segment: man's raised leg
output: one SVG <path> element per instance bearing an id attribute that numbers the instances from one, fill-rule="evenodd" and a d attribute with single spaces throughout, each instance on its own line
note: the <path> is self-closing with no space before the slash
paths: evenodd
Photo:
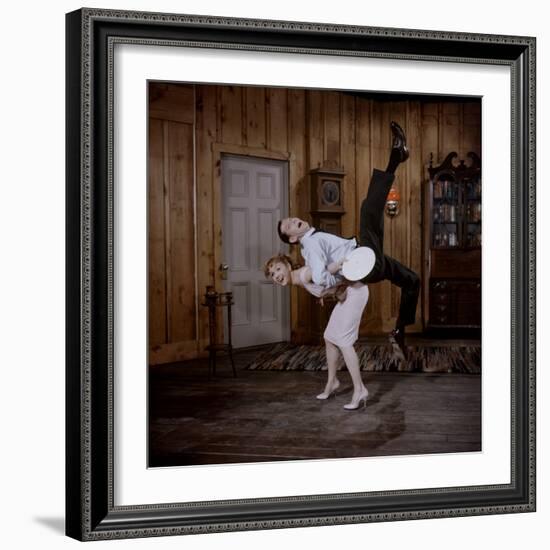
<path id="1" fill-rule="evenodd" d="M 401 288 L 401 299 L 399 315 L 396 325 L 390 336 L 390 341 L 397 356 L 402 360 L 406 359 L 406 348 L 404 338 L 406 325 L 414 324 L 420 287 L 420 283 L 418 275 L 393 258 L 385 255 L 383 251 L 385 203 L 395 177 L 394 173 L 399 164 L 407 160 L 409 156 L 409 152 L 406 146 L 406 137 L 401 127 L 396 123 L 392 121 L 391 126 L 393 141 L 388 165 L 385 172 L 374 170 L 366 199 L 362 202 L 360 224 L 360 245 L 372 248 L 375 253 L 376 261 L 374 268 L 364 281 L 366 283 L 373 283 L 386 279 Z"/>
<path id="2" fill-rule="evenodd" d="M 368 191 L 367 196 L 362 202 L 360 214 L 360 221 L 359 242 L 360 246 L 365 246 L 370 247 L 374 251 L 376 259 L 373 276 L 378 272 L 383 271 L 384 255 L 383 249 L 384 233 L 384 208 L 388 193 L 395 178 L 393 174 L 374 169 Z"/>
<path id="3" fill-rule="evenodd" d="M 392 121 L 391 128 L 393 139 L 388 165 L 385 172 L 374 168 L 367 195 L 362 204 L 360 216 L 360 245 L 369 247 L 374 250 L 377 260 L 374 271 L 383 267 L 384 210 L 388 194 L 395 178 L 395 171 L 401 162 L 405 162 L 410 155 L 406 145 L 406 138 L 402 129 L 396 122 Z"/>

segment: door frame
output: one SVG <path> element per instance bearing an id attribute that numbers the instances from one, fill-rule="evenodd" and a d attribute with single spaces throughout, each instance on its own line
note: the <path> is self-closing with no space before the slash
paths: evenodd
<path id="1" fill-rule="evenodd" d="M 231 144 L 213 143 L 212 148 L 213 197 L 214 203 L 212 211 L 218 215 L 213 215 L 214 237 L 214 275 L 216 288 L 223 288 L 224 281 L 219 270 L 223 258 L 222 225 L 223 214 L 222 193 L 222 156 L 244 156 L 259 160 L 277 160 L 287 162 L 288 170 L 286 181 L 286 199 L 289 215 L 297 207 L 290 202 L 290 182 L 297 181 L 295 156 L 290 152 L 285 152 Z M 284 328 L 288 339 L 290 341 L 295 319 L 293 304 L 297 304 L 296 295 L 297 290 L 293 287 L 290 293 L 289 303 L 283 305 L 291 311 Z M 218 326 L 224 326 L 225 333 L 225 321 L 218 318 Z"/>

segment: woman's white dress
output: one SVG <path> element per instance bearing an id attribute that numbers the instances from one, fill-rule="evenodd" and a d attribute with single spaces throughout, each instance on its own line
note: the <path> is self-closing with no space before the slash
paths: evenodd
<path id="1" fill-rule="evenodd" d="M 342 302 L 338 301 L 333 310 L 324 333 L 324 338 L 338 347 L 352 347 L 358 338 L 359 330 L 362 314 L 368 301 L 369 293 L 367 284 L 356 282 L 347 287 L 346 292 L 346 299 Z M 305 289 L 316 297 L 320 297 L 325 288 L 310 282 L 304 282 L 305 268 L 299 270 L 300 279 Z"/>

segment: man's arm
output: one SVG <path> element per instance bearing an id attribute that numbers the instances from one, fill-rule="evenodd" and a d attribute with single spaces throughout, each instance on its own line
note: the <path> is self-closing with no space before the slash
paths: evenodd
<path id="1" fill-rule="evenodd" d="M 311 279 L 314 284 L 320 285 L 326 287 L 330 287 L 336 285 L 341 279 L 331 274 L 327 268 L 327 256 L 320 244 L 312 239 L 308 239 L 307 247 L 304 247 L 306 265 L 311 269 Z"/>
<path id="2" fill-rule="evenodd" d="M 324 298 L 332 297 L 341 302 L 345 301 L 346 297 L 346 290 L 350 283 L 349 281 L 346 281 L 339 283 L 335 286 L 327 288 L 313 283 L 309 281 L 303 281 L 301 286 L 306 289 L 309 293 L 318 298 L 321 305 L 324 305 Z"/>
<path id="3" fill-rule="evenodd" d="M 342 269 L 343 261 L 340 262 L 333 262 L 327 266 L 327 270 L 330 274 L 335 275 Z M 311 269 L 307 264 L 303 269 L 303 278 L 305 282 L 312 282 L 312 274 Z"/>

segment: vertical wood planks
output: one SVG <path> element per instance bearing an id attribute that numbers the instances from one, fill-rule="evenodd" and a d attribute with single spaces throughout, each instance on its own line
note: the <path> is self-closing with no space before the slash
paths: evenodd
<path id="1" fill-rule="evenodd" d="M 172 286 L 171 253 L 172 248 L 171 235 L 170 178 L 170 168 L 167 159 L 168 157 L 167 152 L 169 136 L 167 123 L 164 120 L 162 124 L 163 134 L 163 186 L 164 208 L 164 227 L 165 249 L 165 262 L 166 292 L 166 324 L 167 342 L 172 342 L 172 333 L 171 329 L 172 323 Z"/>
<path id="2" fill-rule="evenodd" d="M 354 235 L 358 235 L 358 229 L 356 215 L 356 165 L 355 160 L 356 152 L 355 148 L 356 136 L 356 123 L 355 100 L 354 96 L 343 94 L 341 102 L 341 114 L 340 118 L 341 126 L 340 154 L 341 164 L 345 172 L 344 207 L 346 212 L 342 219 L 342 226 L 343 236 L 350 237 Z"/>
<path id="3" fill-rule="evenodd" d="M 149 116 L 156 119 L 193 124 L 194 85 L 190 85 L 161 83 L 151 83 L 149 89 Z"/>
<path id="4" fill-rule="evenodd" d="M 428 177 L 427 168 L 429 164 L 431 154 L 433 154 L 433 159 L 434 165 L 443 160 L 439 155 L 439 103 L 421 103 L 421 121 L 422 163 L 424 170 L 424 179 Z"/>
<path id="5" fill-rule="evenodd" d="M 309 218 L 307 213 L 309 209 L 309 195 L 308 188 L 309 184 L 308 171 L 308 152 L 306 146 L 306 91 L 297 89 L 288 89 L 288 98 L 287 128 L 288 140 L 288 149 L 292 152 L 289 187 L 289 214 Z M 293 336 L 297 341 L 303 341 L 303 333 L 304 327 L 309 327 L 310 311 L 308 299 L 305 292 L 294 287 L 291 296 L 291 328 Z M 298 247 L 294 246 L 291 250 L 291 255 L 295 261 L 301 259 Z"/>
<path id="6" fill-rule="evenodd" d="M 243 143 L 251 147 L 266 148 L 266 93 L 264 87 L 244 87 L 242 92 L 245 98 L 246 110 L 246 116 L 242 127 L 246 129 L 246 139 L 243 139 Z"/>
<path id="7" fill-rule="evenodd" d="M 324 152 L 324 167 L 337 168 L 341 166 L 341 160 L 340 156 L 341 146 L 340 107 L 341 101 L 343 94 L 339 92 L 327 91 L 322 92 L 322 101 L 324 116 L 323 140 Z"/>
<path id="8" fill-rule="evenodd" d="M 283 88 L 270 88 L 266 90 L 267 113 L 267 148 L 276 151 L 285 152 L 289 150 L 287 138 L 287 118 L 289 117 L 291 106 L 287 102 L 287 89 Z M 288 92 L 293 99 L 290 89 Z M 302 115 L 302 123 L 304 118 Z"/>
<path id="9" fill-rule="evenodd" d="M 465 155 L 470 152 L 474 152 L 481 156 L 481 126 L 480 122 L 481 118 L 481 105 L 480 101 L 475 103 L 465 103 L 463 106 L 463 127 L 461 148 L 466 159 Z"/>
<path id="10" fill-rule="evenodd" d="M 215 276 L 214 251 L 212 245 L 214 238 L 212 202 L 213 203 L 212 175 L 213 167 L 211 144 L 216 140 L 217 132 L 217 90 L 215 86 L 197 85 L 196 90 L 196 153 L 197 215 L 198 253 L 197 264 L 199 301 L 206 290 L 206 286 L 215 284 Z M 208 313 L 206 307 L 199 307 L 199 340 L 205 344 L 208 339 Z"/>
<path id="11" fill-rule="evenodd" d="M 243 121 L 242 88 L 237 86 L 221 86 L 221 103 L 220 107 L 221 117 L 221 139 L 223 143 L 237 144 L 241 144 L 243 140 Z"/>
<path id="12" fill-rule="evenodd" d="M 461 155 L 461 133 L 462 105 L 455 103 L 445 102 L 440 105 L 439 134 L 439 150 L 441 161 L 450 151 L 455 151 Z"/>
<path id="13" fill-rule="evenodd" d="M 407 137 L 410 154 L 409 160 L 405 164 L 408 194 L 404 207 L 406 211 L 407 223 L 406 232 L 408 236 L 406 240 L 408 245 L 406 265 L 412 269 L 422 280 L 422 196 L 423 182 L 421 116 L 420 103 L 411 101 L 407 106 Z M 418 301 L 415 325 L 408 329 L 412 331 L 422 331 L 422 294 Z"/>
<path id="14" fill-rule="evenodd" d="M 324 158 L 324 131 L 325 125 L 324 121 L 325 113 L 323 107 L 323 97 L 322 92 L 315 90 L 306 90 L 306 122 L 307 144 L 307 162 L 306 169 L 309 174 L 309 171 L 322 166 Z"/>
<path id="15" fill-rule="evenodd" d="M 422 197 L 426 196 L 429 179 L 428 168 L 433 154 L 433 165 L 436 166 L 439 162 L 443 160 L 440 156 L 439 135 L 439 117 L 441 104 L 437 103 L 423 103 L 421 106 L 421 126 L 422 148 Z M 426 322 L 429 314 L 429 284 L 428 275 L 430 267 L 430 258 L 429 253 L 430 247 L 429 238 L 430 240 L 429 214 L 428 210 L 424 210 L 422 214 L 423 218 L 423 238 L 424 248 L 422 258 L 422 279 L 421 283 L 422 287 L 422 303 L 424 318 Z"/>
<path id="16" fill-rule="evenodd" d="M 168 267 L 171 281 L 171 293 L 169 297 L 170 315 L 170 342 L 195 340 L 196 336 L 196 313 L 194 224 L 193 175 L 193 126 L 188 124 L 166 122 L 165 162 L 168 167 L 168 180 L 170 217 L 169 226 L 170 258 Z"/>
<path id="17" fill-rule="evenodd" d="M 155 346 L 167 342 L 166 321 L 166 287 L 165 254 L 164 212 L 163 165 L 163 122 L 152 118 L 149 125 L 149 162 L 148 195 L 148 284 L 149 346 Z"/>

